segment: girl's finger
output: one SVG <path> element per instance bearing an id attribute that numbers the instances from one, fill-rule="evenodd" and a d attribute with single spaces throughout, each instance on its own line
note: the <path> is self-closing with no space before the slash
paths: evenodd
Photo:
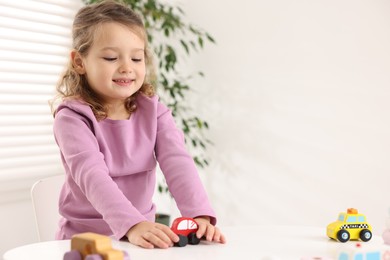
<path id="1" fill-rule="evenodd" d="M 210 224 L 211 225 L 207 225 L 206 234 L 205 232 L 206 238 L 206 240 L 211 242 L 212 241 L 214 236 L 215 228 L 214 226 Z"/>
<path id="2" fill-rule="evenodd" d="M 165 233 L 164 230 L 158 229 L 160 228 L 156 228 L 151 231 L 156 237 L 160 239 L 164 242 L 169 246 L 173 246 L 173 243 L 171 239 L 168 235 L 168 234 Z"/>
<path id="3" fill-rule="evenodd" d="M 221 233 L 220 239 L 220 243 L 225 244 L 226 243 L 226 239 L 224 235 L 222 234 Z"/>
<path id="4" fill-rule="evenodd" d="M 135 243 L 141 247 L 148 249 L 153 249 L 154 247 L 154 245 L 150 243 L 146 240 L 144 238 L 140 238 L 138 242 L 139 243 Z"/>
<path id="5" fill-rule="evenodd" d="M 175 242 L 179 242 L 179 239 L 178 235 L 175 234 L 168 226 L 162 225 L 161 226 L 157 226 L 157 228 L 161 230 L 169 239 L 171 241 Z"/>
<path id="6" fill-rule="evenodd" d="M 213 239 L 213 241 L 217 242 L 221 242 L 220 241 L 221 234 L 218 228 L 215 228 Z"/>
<path id="7" fill-rule="evenodd" d="M 169 244 L 166 243 L 157 236 L 151 232 L 148 232 L 144 234 L 143 237 L 147 242 L 151 243 L 151 244 L 160 248 L 164 248 L 164 249 L 169 247 Z"/>
<path id="8" fill-rule="evenodd" d="M 198 231 L 196 233 L 197 238 L 200 238 L 198 239 L 202 238 L 203 234 L 204 236 L 207 228 L 207 225 L 205 225 L 199 224 L 198 229 Z"/>

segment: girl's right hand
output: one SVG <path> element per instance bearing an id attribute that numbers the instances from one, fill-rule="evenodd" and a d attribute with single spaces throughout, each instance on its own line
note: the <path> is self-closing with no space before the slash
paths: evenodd
<path id="1" fill-rule="evenodd" d="M 156 247 L 161 248 L 167 248 L 172 247 L 174 243 L 179 241 L 179 237 L 167 226 L 162 224 L 150 222 L 144 221 L 146 222 L 141 222 L 137 224 L 130 228 L 126 235 L 130 243 L 137 245 L 144 248 L 151 249 Z"/>

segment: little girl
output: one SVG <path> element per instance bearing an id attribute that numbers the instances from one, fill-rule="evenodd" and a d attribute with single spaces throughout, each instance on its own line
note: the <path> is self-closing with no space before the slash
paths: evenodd
<path id="1" fill-rule="evenodd" d="M 66 174 L 66 180 L 61 192 L 59 203 L 61 218 L 60 227 L 56 235 L 57 239 L 69 239 L 74 234 L 89 231 L 111 236 L 120 239 L 126 237 L 132 243 L 145 248 L 168 248 L 178 241 L 178 236 L 165 225 L 154 223 L 155 209 L 152 198 L 155 187 L 155 169 L 157 160 L 163 172 L 170 190 L 183 216 L 195 218 L 199 225 L 198 238 L 205 236 L 208 241 L 225 243 L 225 238 L 216 226 L 216 217 L 199 178 L 194 162 L 186 150 L 182 132 L 177 129 L 169 109 L 159 101 L 147 79 L 147 65 L 151 58 L 148 52 L 146 31 L 140 17 L 126 6 L 112 1 L 103 2 L 83 7 L 76 15 L 73 25 L 73 49 L 70 54 L 70 64 L 58 84 L 57 89 L 61 102 L 54 112 L 54 135 L 61 152 L 61 157 Z"/>

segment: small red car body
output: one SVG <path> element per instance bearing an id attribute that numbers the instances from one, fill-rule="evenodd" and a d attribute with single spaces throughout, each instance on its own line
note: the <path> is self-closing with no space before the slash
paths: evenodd
<path id="1" fill-rule="evenodd" d="M 198 229 L 198 224 L 194 219 L 185 217 L 182 217 L 175 219 L 172 224 L 171 229 L 173 232 L 179 236 L 179 242 L 175 243 L 175 246 L 182 247 L 188 244 L 192 244 L 194 245 L 199 244 L 200 240 L 200 239 L 196 237 L 196 233 Z"/>

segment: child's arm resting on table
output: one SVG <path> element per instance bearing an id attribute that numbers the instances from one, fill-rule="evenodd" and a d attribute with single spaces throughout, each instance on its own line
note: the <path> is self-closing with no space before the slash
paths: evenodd
<path id="1" fill-rule="evenodd" d="M 202 216 L 194 218 L 198 224 L 198 230 L 196 234 L 198 238 L 205 237 L 207 241 L 214 242 L 218 242 L 223 244 L 226 243 L 226 239 L 224 235 L 220 232 L 219 228 L 218 228 L 210 223 L 210 217 L 206 216 Z"/>
<path id="2" fill-rule="evenodd" d="M 161 248 L 165 248 L 172 247 L 174 242 L 179 242 L 179 237 L 167 226 L 162 224 L 144 221 L 137 224 L 130 228 L 126 235 L 130 243 L 137 245 L 144 248 L 151 249 L 156 247 Z"/>

